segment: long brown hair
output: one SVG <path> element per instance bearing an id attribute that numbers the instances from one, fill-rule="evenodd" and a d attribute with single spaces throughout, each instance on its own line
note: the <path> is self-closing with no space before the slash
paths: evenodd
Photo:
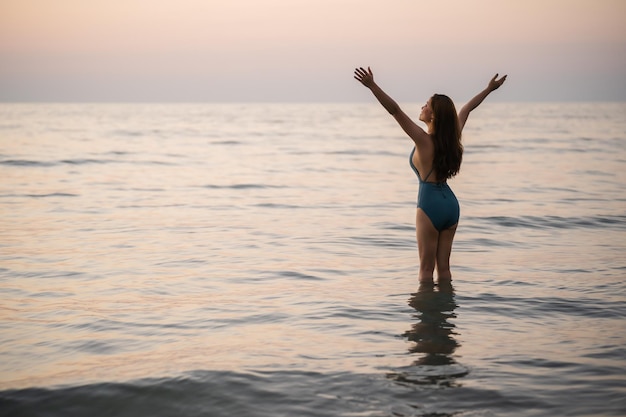
<path id="1" fill-rule="evenodd" d="M 439 181 L 444 181 L 455 176 L 459 172 L 462 160 L 463 150 L 463 146 L 461 142 L 461 131 L 457 113 L 453 101 L 445 95 L 435 94 L 431 99 L 431 106 L 433 111 L 434 125 L 434 132 L 432 136 L 434 143 L 434 153 L 433 168 Z"/>

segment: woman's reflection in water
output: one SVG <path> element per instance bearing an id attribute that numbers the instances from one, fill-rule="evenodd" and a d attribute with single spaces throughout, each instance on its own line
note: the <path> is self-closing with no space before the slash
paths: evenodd
<path id="1" fill-rule="evenodd" d="M 411 329 L 402 334 L 413 344 L 409 349 L 410 354 L 419 354 L 418 358 L 409 365 L 386 375 L 400 384 L 451 386 L 458 386 L 458 379 L 468 374 L 468 369 L 455 361 L 453 354 L 460 345 L 455 339 L 457 335 L 454 324 L 448 321 L 457 317 L 454 311 L 457 307 L 455 300 L 453 287 L 451 283 L 441 283 L 437 285 L 431 284 L 421 284 L 418 290 L 409 300 L 409 305 L 418 312 L 412 316 L 420 320 L 412 325 Z"/>
<path id="2" fill-rule="evenodd" d="M 409 305 L 419 313 L 414 316 L 420 320 L 411 326 L 413 327 L 403 334 L 408 340 L 416 343 L 409 349 L 410 353 L 424 354 L 412 364 L 415 365 L 446 365 L 455 363 L 452 355 L 459 345 L 455 338 L 455 325 L 447 320 L 457 317 L 454 311 L 457 306 L 454 297 L 453 285 L 449 282 L 436 285 L 432 284 L 421 284 L 417 292 L 409 299 Z"/>

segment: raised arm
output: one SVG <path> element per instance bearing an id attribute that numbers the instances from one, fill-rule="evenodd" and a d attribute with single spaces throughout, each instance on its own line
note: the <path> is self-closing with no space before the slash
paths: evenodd
<path id="1" fill-rule="evenodd" d="M 354 78 L 366 87 L 370 89 L 376 98 L 380 103 L 396 120 L 401 127 L 414 142 L 419 146 L 419 141 L 429 140 L 428 134 L 419 126 L 412 121 L 404 112 L 396 102 L 378 86 L 374 80 L 373 74 L 370 68 L 366 70 L 363 67 L 355 69 Z"/>
<path id="2" fill-rule="evenodd" d="M 470 112 L 480 105 L 489 94 L 500 87 L 506 79 L 507 75 L 505 75 L 499 79 L 497 79 L 498 75 L 497 73 L 490 81 L 487 87 L 478 94 L 473 98 L 465 105 L 462 108 L 459 112 L 458 116 L 459 118 L 460 127 L 462 130 L 469 116 Z"/>

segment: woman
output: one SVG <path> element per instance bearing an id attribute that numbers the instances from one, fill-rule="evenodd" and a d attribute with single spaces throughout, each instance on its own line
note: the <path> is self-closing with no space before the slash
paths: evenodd
<path id="1" fill-rule="evenodd" d="M 433 282 L 436 267 L 439 282 L 449 282 L 451 278 L 449 262 L 452 244 L 459 218 L 459 207 L 457 199 L 447 183 L 447 179 L 454 177 L 459 172 L 462 159 L 463 149 L 461 142 L 461 133 L 470 113 L 493 91 L 500 87 L 506 79 L 506 75 L 498 79 L 498 74 L 491 79 L 487 87 L 466 104 L 457 115 L 454 103 L 447 96 L 434 94 L 422 108 L 419 119 L 427 125 L 427 132 L 412 121 L 401 109 L 396 102 L 375 83 L 372 70 L 362 68 L 356 68 L 354 78 L 370 89 L 379 102 L 396 120 L 401 127 L 414 142 L 414 147 L 410 157 L 410 165 L 418 177 L 419 185 L 416 220 L 416 233 L 420 260 L 419 281 L 423 283 Z"/>

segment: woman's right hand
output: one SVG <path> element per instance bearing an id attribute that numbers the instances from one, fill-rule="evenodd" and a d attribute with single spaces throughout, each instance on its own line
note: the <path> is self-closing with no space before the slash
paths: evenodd
<path id="1" fill-rule="evenodd" d="M 360 82 L 366 87 L 371 88 L 375 84 L 373 74 L 369 66 L 366 71 L 363 67 L 355 68 L 354 77 L 355 79 Z"/>

